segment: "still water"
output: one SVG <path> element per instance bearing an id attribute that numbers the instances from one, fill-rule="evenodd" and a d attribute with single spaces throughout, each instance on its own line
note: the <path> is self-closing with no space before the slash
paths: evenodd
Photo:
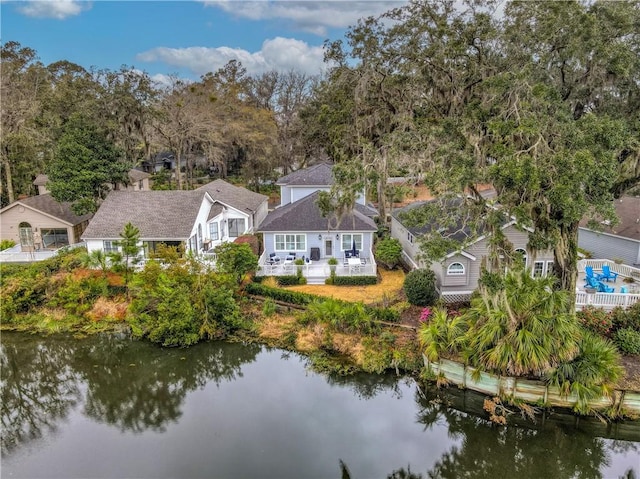
<path id="1" fill-rule="evenodd" d="M 164 350 L 149 344 L 110 337 L 77 340 L 63 337 L 44 338 L 5 332 L 1 341 L 2 478 L 341 478 L 346 469 L 352 479 L 395 478 L 543 478 L 640 477 L 640 422 L 604 427 L 556 414 L 530 427 L 514 419 L 509 427 L 495 427 L 485 420 L 481 410 L 482 396 L 456 391 L 445 393 L 420 389 L 413 381 L 389 376 L 365 375 L 347 378 L 333 378 L 310 372 L 303 357 L 254 345 L 210 343 L 182 350 Z"/>

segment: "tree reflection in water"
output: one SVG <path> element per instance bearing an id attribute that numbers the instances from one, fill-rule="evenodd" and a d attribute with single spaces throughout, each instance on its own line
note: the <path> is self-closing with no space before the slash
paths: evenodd
<path id="1" fill-rule="evenodd" d="M 416 395 L 416 400 L 421 408 L 417 420 L 428 428 L 445 420 L 451 437 L 457 443 L 440 458 L 427 474 L 429 478 L 451 478 L 470 477 L 474 478 L 507 477 L 532 478 L 547 477 L 556 479 L 569 478 L 602 478 L 602 469 L 610 464 L 609 452 L 638 451 L 638 443 L 623 441 L 608 441 L 575 427 L 574 422 L 570 424 L 548 420 L 543 424 L 512 424 L 507 427 L 494 425 L 484 418 L 484 413 L 474 414 L 479 404 L 474 408 L 469 402 L 482 402 L 482 397 L 476 394 L 458 391 L 452 394 L 430 391 L 425 396 Z M 472 400 L 465 400 L 467 413 L 452 407 L 452 402 L 460 402 L 460 395 L 473 396 Z M 400 475 L 396 477 L 421 477 Z M 633 475 L 634 471 L 628 471 L 628 475 Z M 574 417 L 566 415 L 565 419 Z"/>
<path id="2" fill-rule="evenodd" d="M 69 411 L 81 398 L 77 375 L 70 365 L 75 351 L 66 344 L 48 340 L 35 345 L 32 337 L 16 336 L 12 341 L 7 339 L 13 335 L 3 333 L 3 339 L 0 349 L 0 366 L 2 373 L 2 379 L 0 383 L 1 419 L 2 430 L 1 441 L 1 452 L 3 456 L 19 446 L 40 438 L 44 432 L 56 430 L 57 423 L 66 417 Z"/>
<path id="3" fill-rule="evenodd" d="M 1 392 L 2 404 L 2 455 L 19 445 L 41 437 L 44 430 L 55 430 L 57 423 L 65 418 L 72 407 L 80 401 L 84 403 L 84 413 L 95 420 L 118 427 L 122 431 L 142 432 L 146 430 L 163 431 L 168 424 L 177 420 L 181 414 L 181 406 L 187 393 L 212 382 L 219 384 L 242 376 L 241 366 L 254 361 L 262 348 L 256 345 L 221 344 L 214 347 L 204 344 L 190 348 L 187 355 L 185 350 L 159 348 L 147 343 L 124 340 L 110 336 L 82 340 L 58 337 L 38 338 L 4 333 L 0 353 L 2 372 Z M 86 382 L 86 396 L 82 397 L 79 385 Z"/>

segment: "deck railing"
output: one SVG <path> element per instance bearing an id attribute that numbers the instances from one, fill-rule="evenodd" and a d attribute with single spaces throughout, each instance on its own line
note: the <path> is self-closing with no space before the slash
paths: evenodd
<path id="1" fill-rule="evenodd" d="M 619 274 L 620 276 L 633 278 L 636 281 L 640 282 L 640 269 L 624 264 L 619 264 L 607 259 L 583 259 L 578 261 L 578 271 L 584 274 L 586 266 L 591 266 L 596 271 L 601 271 L 603 265 L 608 265 L 611 271 Z"/>

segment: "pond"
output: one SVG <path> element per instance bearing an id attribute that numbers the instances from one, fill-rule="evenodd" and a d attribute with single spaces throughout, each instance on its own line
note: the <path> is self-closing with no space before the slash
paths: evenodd
<path id="1" fill-rule="evenodd" d="M 550 415 L 534 424 L 513 420 L 507 428 L 490 424 L 481 409 L 482 396 L 456 390 L 445 392 L 418 387 L 414 381 L 389 375 L 361 375 L 353 377 L 329 377 L 312 372 L 301 356 L 256 345 L 209 343 L 186 349 L 162 349 L 149 344 L 108 336 L 79 339 L 3 333 L 1 347 L 2 385 L 2 477 L 91 478 L 377 478 L 403 478 L 514 477 L 523 478 L 621 477 L 639 473 L 640 422 L 604 425 L 563 415 Z"/>

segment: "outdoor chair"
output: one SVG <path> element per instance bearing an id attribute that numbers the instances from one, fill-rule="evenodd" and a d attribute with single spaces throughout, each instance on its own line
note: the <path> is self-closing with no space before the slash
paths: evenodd
<path id="1" fill-rule="evenodd" d="M 601 282 L 599 282 L 598 285 L 598 292 L 607 293 L 611 293 L 615 292 L 615 288 L 613 287 L 608 286 Z"/>
<path id="2" fill-rule="evenodd" d="M 596 278 L 597 280 L 597 276 L 594 273 L 593 268 L 592 266 L 586 266 L 585 269 L 586 278 Z"/>
<path id="3" fill-rule="evenodd" d="M 598 276 L 599 281 L 600 280 L 604 280 L 608 282 L 609 280 L 613 279 L 614 283 L 617 279 L 618 273 L 613 272 L 611 271 L 609 266 L 607 265 L 603 265 L 602 270 L 602 274 Z"/>
<path id="4" fill-rule="evenodd" d="M 279 264 L 281 262 L 281 258 L 275 253 L 271 253 L 269 256 L 269 258 L 267 261 L 267 263 L 271 265 L 275 264 Z"/>
<path id="5" fill-rule="evenodd" d="M 586 282 L 583 288 L 590 288 L 599 289 L 599 282 L 596 278 L 592 276 L 593 277 L 588 277 L 586 278 Z"/>

